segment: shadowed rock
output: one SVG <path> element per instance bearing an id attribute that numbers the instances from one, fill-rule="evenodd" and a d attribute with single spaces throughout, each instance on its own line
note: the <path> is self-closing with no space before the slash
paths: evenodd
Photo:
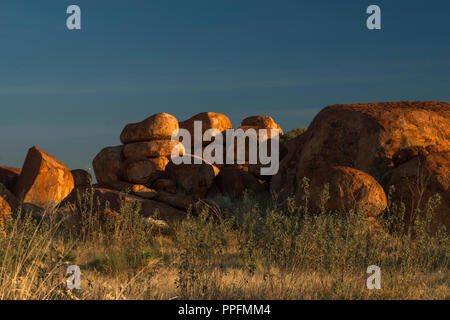
<path id="1" fill-rule="evenodd" d="M 12 190 L 13 190 L 16 183 L 21 172 L 20 168 L 9 167 L 5 166 L 0 166 L 0 183 L 4 185 L 7 189 Z"/>
<path id="2" fill-rule="evenodd" d="M 322 168 L 333 166 L 344 166 L 354 168 L 370 174 L 380 183 L 384 182 L 383 176 L 395 167 L 415 156 L 450 150 L 450 103 L 442 102 L 417 102 L 398 102 L 334 105 L 323 109 L 314 119 L 306 132 L 286 145 L 289 150 L 288 155 L 280 162 L 280 170 L 273 178 L 271 182 L 271 191 L 282 200 L 295 193 L 304 172 L 313 173 Z"/>
<path id="3" fill-rule="evenodd" d="M 122 155 L 122 146 L 116 146 L 114 147 L 107 147 L 101 150 L 99 154 L 94 158 L 93 163 L 93 167 L 98 184 L 99 183 L 106 183 L 110 182 L 119 181 L 122 179 L 122 166 L 123 162 Z"/>
<path id="4" fill-rule="evenodd" d="M 310 181 L 309 191 L 311 196 L 309 200 L 309 208 L 316 212 L 322 210 L 321 195 L 323 194 L 325 185 L 329 184 L 329 200 L 323 203 L 326 210 L 333 211 L 345 211 L 347 212 L 351 210 L 364 212 L 367 216 L 376 216 L 386 209 L 387 205 L 387 201 L 385 193 L 381 185 L 370 175 L 359 170 L 347 167 L 335 167 L 323 168 L 312 173 L 302 172 Z M 302 204 L 302 200 L 304 195 L 303 189 L 299 188 L 295 194 L 295 199 L 298 204 Z"/>
<path id="5" fill-rule="evenodd" d="M 258 179 L 250 173 L 237 167 L 233 166 L 231 167 L 226 167 L 221 170 L 216 179 L 216 183 L 222 194 L 234 199 L 242 198 L 245 190 L 253 191 L 258 194 L 262 193 L 267 190 L 267 183 Z"/>
<path id="6" fill-rule="evenodd" d="M 157 190 L 163 190 L 170 193 L 176 193 L 176 183 L 169 179 L 157 179 L 151 186 Z"/>
<path id="7" fill-rule="evenodd" d="M 251 127 L 259 129 L 275 129 L 279 130 L 279 134 L 282 135 L 283 131 L 279 125 L 269 116 L 263 115 L 260 115 L 256 116 L 251 116 L 246 118 L 241 122 L 241 126 L 243 129 L 246 128 L 251 128 Z"/>

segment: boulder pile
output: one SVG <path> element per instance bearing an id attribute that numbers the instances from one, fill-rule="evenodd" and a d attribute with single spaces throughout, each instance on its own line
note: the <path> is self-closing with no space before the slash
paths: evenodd
<path id="1" fill-rule="evenodd" d="M 151 219 L 156 212 L 165 221 L 177 221 L 185 217 L 187 211 L 199 212 L 213 206 L 215 197 L 241 198 L 246 190 L 264 196 L 271 196 L 281 203 L 291 203 L 292 199 L 299 205 L 308 198 L 307 207 L 314 212 L 352 210 L 363 212 L 372 219 L 386 210 L 388 193 L 394 186 L 393 203 L 405 203 L 405 219 L 410 222 L 427 208 L 429 197 L 440 194 L 440 204 L 435 210 L 434 225 L 445 225 L 450 231 L 450 103 L 417 101 L 342 105 L 335 105 L 324 108 L 313 120 L 306 132 L 291 140 L 280 143 L 278 158 L 280 163 L 278 172 L 272 176 L 263 176 L 259 173 L 263 163 L 250 164 L 247 147 L 245 162 L 240 164 L 211 163 L 203 158 L 203 152 L 217 136 L 207 140 L 197 141 L 209 128 L 220 134 L 233 127 L 227 115 L 211 112 L 201 113 L 179 123 L 175 117 L 167 113 L 158 113 L 140 122 L 127 124 L 120 135 L 121 145 L 103 148 L 92 161 L 97 183 L 93 185 L 92 176 L 84 170 L 69 170 L 63 163 L 36 147 L 29 149 L 23 168 L 0 167 L 0 225 L 10 212 L 20 205 L 28 204 L 38 208 L 60 208 L 59 210 L 76 211 L 77 195 L 88 190 L 92 191 L 96 202 L 106 211 L 119 214 L 121 200 L 135 201 L 140 205 L 142 215 Z M 260 115 L 244 119 L 239 128 L 246 132 L 251 129 L 259 133 L 261 129 L 278 129 L 280 134 L 263 137 L 266 143 L 271 144 L 283 131 L 271 117 Z M 177 141 L 172 139 L 181 129 L 188 130 L 192 141 Z M 227 142 L 225 138 L 223 152 L 217 158 L 225 160 Z M 191 161 L 179 164 L 171 156 Z M 201 131 L 195 128 L 195 120 L 202 123 Z"/>
<path id="2" fill-rule="evenodd" d="M 242 197 L 246 189 L 259 193 L 268 191 L 269 182 L 258 178 L 259 168 L 254 167 L 254 174 L 251 170 L 252 165 L 245 164 L 241 165 L 218 163 L 210 163 L 201 157 L 204 148 L 214 141 L 214 136 L 208 141 L 204 141 L 203 136 L 208 129 L 215 129 L 215 133 L 223 133 L 227 130 L 232 128 L 231 121 L 224 114 L 212 112 L 203 112 L 179 123 L 175 117 L 166 113 L 156 114 L 140 122 L 126 125 L 119 138 L 124 145 L 104 148 L 94 159 L 93 166 L 99 186 L 133 194 L 142 198 L 152 199 L 170 206 L 176 209 L 185 211 L 190 208 L 194 210 L 204 209 L 205 200 L 220 196 Z M 242 123 L 249 125 L 243 129 L 281 128 L 269 116 L 254 116 Z M 189 131 L 191 140 L 179 142 L 171 139 L 180 128 Z M 189 160 L 181 164 L 175 164 L 172 160 L 172 155 Z M 200 132 L 196 132 L 195 121 L 200 121 L 201 125 Z M 221 156 L 225 161 L 225 153 Z M 224 139 L 224 153 L 226 152 Z"/>

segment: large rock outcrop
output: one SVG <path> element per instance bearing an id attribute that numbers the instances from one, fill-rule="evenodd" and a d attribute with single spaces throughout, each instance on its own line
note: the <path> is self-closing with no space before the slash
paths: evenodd
<path id="1" fill-rule="evenodd" d="M 43 208 L 55 206 L 68 196 L 74 188 L 74 180 L 71 172 L 64 164 L 52 156 L 36 147 L 31 147 L 28 152 L 20 175 L 14 188 L 14 195 L 25 203 L 30 203 Z"/>
<path id="2" fill-rule="evenodd" d="M 135 159 L 130 159 L 126 160 L 123 166 L 123 176 L 126 181 L 133 183 L 149 185 L 158 178 L 159 174 L 157 168 L 152 160 L 145 158 L 137 158 Z"/>

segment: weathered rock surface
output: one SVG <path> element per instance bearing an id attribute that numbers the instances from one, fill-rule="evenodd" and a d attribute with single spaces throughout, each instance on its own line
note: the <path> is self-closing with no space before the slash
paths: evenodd
<path id="1" fill-rule="evenodd" d="M 0 166 L 0 183 L 4 185 L 7 189 L 12 190 L 13 190 L 14 187 L 16 183 L 21 172 L 20 168 L 9 167 L 5 166 Z"/>
<path id="2" fill-rule="evenodd" d="M 258 179 L 250 173 L 246 171 L 235 166 L 226 167 L 221 170 L 216 179 L 216 183 L 222 194 L 234 199 L 241 198 L 246 190 L 248 190 L 259 194 L 267 191 L 267 183 Z"/>
<path id="3" fill-rule="evenodd" d="M 150 217 L 147 217 L 145 221 L 150 226 L 152 230 L 152 234 L 161 234 L 166 235 L 170 233 L 170 226 L 163 220 L 157 220 Z"/>
<path id="4" fill-rule="evenodd" d="M 309 190 L 311 197 L 309 200 L 310 209 L 314 211 L 320 211 L 322 206 L 320 197 L 324 191 L 325 184 L 329 184 L 329 200 L 323 204 L 326 210 L 335 211 L 343 210 L 348 212 L 349 210 L 362 211 L 369 216 L 376 216 L 386 209 L 387 205 L 387 201 L 385 193 L 381 185 L 370 175 L 359 170 L 348 167 L 336 167 L 323 168 L 312 173 L 303 172 L 304 176 L 310 179 L 310 186 Z M 302 199 L 304 195 L 302 188 L 296 190 L 295 199 L 298 204 L 302 204 Z"/>
<path id="5" fill-rule="evenodd" d="M 304 134 L 283 144 L 286 153 L 284 157 L 280 159 L 279 168 L 278 173 L 273 176 L 270 182 L 270 190 L 273 196 L 282 201 L 295 194 L 297 186 L 298 180 L 304 177 L 297 178 L 297 158 L 301 153 L 305 140 L 305 136 Z"/>
<path id="6" fill-rule="evenodd" d="M 232 124 L 228 117 L 223 114 L 219 113 L 211 112 L 202 112 L 184 121 L 179 124 L 180 128 L 186 129 L 190 132 L 192 140 L 191 141 L 191 150 L 185 150 L 188 152 L 193 151 L 195 139 L 197 139 L 197 143 L 204 146 L 210 143 L 206 141 L 202 143 L 202 138 L 204 133 L 209 129 L 217 129 L 220 133 L 228 129 L 232 129 Z M 194 121 L 201 121 L 202 127 L 201 136 L 196 135 L 194 131 Z"/>
<path id="7" fill-rule="evenodd" d="M 171 115 L 167 113 L 158 113 L 146 119 L 141 122 L 128 124 L 123 130 L 120 136 L 120 139 L 123 144 L 126 144 L 134 142 L 138 142 L 156 140 L 166 140 L 171 139 L 172 134 L 176 133 L 179 127 L 177 119 Z"/>
<path id="8" fill-rule="evenodd" d="M 155 190 L 147 187 L 143 185 L 133 185 L 131 189 L 131 192 L 135 195 L 143 198 L 152 199 L 157 197 L 158 196 L 158 192 Z"/>
<path id="9" fill-rule="evenodd" d="M 99 183 L 106 183 L 111 182 L 118 181 L 122 180 L 122 164 L 123 166 L 122 150 L 123 146 L 116 146 L 114 147 L 107 147 L 100 151 L 100 153 L 94 158 L 93 163 L 93 167 L 98 184 Z"/>
<path id="10" fill-rule="evenodd" d="M 103 183 L 94 185 L 98 188 L 102 188 L 111 189 L 125 193 L 135 195 L 140 197 L 145 198 L 151 199 L 157 197 L 157 191 L 146 186 L 141 184 L 136 184 L 124 181 L 115 181 L 117 182 Z M 86 188 L 79 188 L 82 192 L 86 191 Z"/>
<path id="11" fill-rule="evenodd" d="M 36 147 L 29 148 L 29 150 L 20 175 L 14 189 L 14 193 L 17 198 L 21 199 L 26 203 L 30 203 L 42 207 L 52 206 L 56 205 L 70 194 L 74 187 L 74 180 L 71 172 L 65 165 L 55 158 Z"/>
<path id="12" fill-rule="evenodd" d="M 123 154 L 126 159 L 136 158 L 151 157 L 155 158 L 159 157 L 163 157 L 170 158 L 174 149 L 177 148 L 175 152 L 178 156 L 182 156 L 184 153 L 184 149 L 183 144 L 179 142 L 174 140 L 155 140 L 151 141 L 131 143 L 124 146 L 123 150 Z"/>
<path id="13" fill-rule="evenodd" d="M 153 163 L 157 171 L 165 171 L 165 169 L 167 165 L 170 161 L 167 157 L 159 157 L 155 158 L 146 158 Z"/>
<path id="14" fill-rule="evenodd" d="M 241 126 L 244 127 L 262 128 L 269 129 L 275 129 L 279 130 L 279 134 L 282 135 L 283 131 L 279 125 L 269 116 L 263 115 L 260 115 L 256 116 L 251 116 L 246 118 L 241 122 Z"/>
<path id="15" fill-rule="evenodd" d="M 450 103 L 440 102 L 419 102 L 399 102 L 364 104 L 336 105 L 325 108 L 314 119 L 305 134 L 306 140 L 297 159 L 298 167 L 311 171 L 324 166 L 335 165 L 352 167 L 368 173 L 379 181 L 388 170 L 405 162 L 414 156 L 450 150 Z"/>
<path id="16" fill-rule="evenodd" d="M 170 179 L 174 181 L 178 187 L 182 189 L 187 195 L 192 195 L 197 198 L 204 198 L 208 190 L 212 185 L 216 176 L 219 172 L 219 169 L 215 166 L 206 162 L 206 161 L 193 155 L 186 154 L 182 158 L 186 158 L 191 164 L 182 163 L 177 165 L 172 162 L 169 163 L 166 168 L 166 172 Z M 198 164 L 194 164 L 195 158 L 202 163 Z"/>
<path id="17" fill-rule="evenodd" d="M 130 159 L 126 161 L 123 166 L 123 173 L 125 181 L 131 182 L 137 184 L 150 184 L 158 178 L 158 171 L 153 161 L 145 158 L 140 159 Z"/>
<path id="18" fill-rule="evenodd" d="M 386 187 L 394 186 L 395 190 L 392 201 L 395 203 L 404 203 L 406 208 L 405 217 L 408 223 L 410 222 L 416 209 L 420 209 L 423 213 L 429 199 L 437 193 L 441 196 L 441 205 L 436 209 L 434 219 L 434 225 L 443 223 L 449 231 L 450 229 L 450 151 L 447 152 L 435 153 L 414 158 L 394 169 L 387 175 L 390 177 Z"/>
<path id="19" fill-rule="evenodd" d="M 90 186 L 92 183 L 92 177 L 90 173 L 85 170 L 80 169 L 76 169 L 71 171 L 74 181 L 75 187 L 86 186 Z"/>

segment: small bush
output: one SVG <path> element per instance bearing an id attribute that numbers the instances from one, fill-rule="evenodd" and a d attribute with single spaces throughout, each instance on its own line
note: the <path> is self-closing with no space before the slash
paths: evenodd
<path id="1" fill-rule="evenodd" d="M 285 142 L 289 141 L 299 136 L 299 135 L 303 134 L 308 130 L 305 128 L 295 128 L 280 136 L 280 141 Z"/>

